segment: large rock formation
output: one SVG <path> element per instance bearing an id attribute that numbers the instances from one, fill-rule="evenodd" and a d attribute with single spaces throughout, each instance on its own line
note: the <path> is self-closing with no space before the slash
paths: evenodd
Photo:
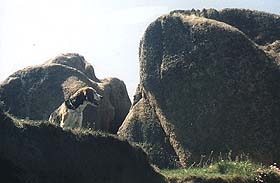
<path id="1" fill-rule="evenodd" d="M 142 144 L 153 163 L 161 167 L 172 167 L 177 163 L 185 167 L 188 163 L 199 162 L 201 155 L 209 155 L 213 150 L 214 154 L 233 152 L 232 156 L 247 153 L 253 160 L 265 163 L 280 162 L 280 133 L 280 72 L 274 55 L 264 51 L 266 44 L 271 44 L 280 38 L 279 16 L 266 13 L 247 10 L 226 9 L 219 12 L 215 10 L 204 10 L 204 15 L 199 11 L 174 11 L 155 20 L 147 29 L 140 43 L 140 84 L 135 96 L 133 107 L 119 130 L 118 134 L 129 140 Z M 158 160 L 154 151 L 158 151 L 165 156 Z M 270 49 L 273 54 L 276 49 Z M 255 43 L 263 44 L 261 47 Z"/>
<path id="2" fill-rule="evenodd" d="M 1 182 L 18 183 L 23 183 L 27 182 L 32 183 L 89 183 L 141 183 L 145 182 L 156 183 L 163 183 L 165 182 L 162 176 L 155 172 L 148 162 L 146 155 L 140 148 L 132 147 L 127 141 L 121 141 L 114 136 L 102 134 L 96 134 L 90 131 L 74 131 L 75 133 L 69 131 L 65 131 L 58 127 L 47 123 L 32 122 L 32 125 L 27 124 L 31 122 L 16 119 L 12 119 L 1 111 L 0 112 L 0 178 Z"/>
<path id="3" fill-rule="evenodd" d="M 40 120 L 48 119 L 49 115 L 59 106 L 61 105 L 64 100 L 68 98 L 80 88 L 86 86 L 90 86 L 96 89 L 100 94 L 104 96 L 104 99 L 97 108 L 89 106 L 85 109 L 84 114 L 83 126 L 86 127 L 115 133 L 121 124 L 128 112 L 131 105 L 124 82 L 116 78 L 108 78 L 100 80 L 95 76 L 94 69 L 89 63 L 85 61 L 84 57 L 77 54 L 63 54 L 40 65 L 26 68 L 15 73 L 8 77 L 4 82 L 0 84 L 0 100 L 3 101 L 5 109 L 15 116 L 22 118 L 26 118 Z"/>

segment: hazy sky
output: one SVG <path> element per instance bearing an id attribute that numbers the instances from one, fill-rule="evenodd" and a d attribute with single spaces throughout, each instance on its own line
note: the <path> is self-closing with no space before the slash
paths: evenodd
<path id="1" fill-rule="evenodd" d="M 280 14 L 280 0 L 170 0 L 140 0 L 136 1 L 130 0 L 43 0 L 0 0 L 0 81 L 3 80 L 15 71 L 31 65 L 39 64 L 62 53 L 72 52 L 81 54 L 92 64 L 95 69 L 96 76 L 101 79 L 109 76 L 118 78 L 122 80 L 126 83 L 130 97 L 132 97 L 139 82 L 139 73 L 138 48 L 139 42 L 147 26 L 160 15 L 165 14 L 172 10 L 179 9 L 191 9 L 214 8 L 219 9 L 232 7 L 254 9 Z"/>

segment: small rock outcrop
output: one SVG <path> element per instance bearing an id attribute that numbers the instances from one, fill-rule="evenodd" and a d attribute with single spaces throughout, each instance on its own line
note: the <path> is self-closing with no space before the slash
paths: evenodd
<path id="1" fill-rule="evenodd" d="M 115 134 L 130 109 L 131 103 L 124 82 L 116 78 L 108 78 L 101 80 L 96 77 L 92 66 L 81 55 L 68 53 L 61 55 L 44 63 L 44 64 L 26 68 L 16 72 L 10 76 L 0 84 L 0 101 L 4 104 L 4 109 L 13 115 L 22 118 L 27 118 L 37 120 L 46 120 L 53 111 L 62 104 L 65 99 L 67 99 L 79 89 L 85 86 L 89 86 L 95 88 L 97 92 L 104 96 L 104 99 L 97 108 L 89 106 L 85 109 L 84 114 L 83 127 L 107 131 Z"/>
<path id="2" fill-rule="evenodd" d="M 279 66 L 280 63 L 280 39 L 276 41 L 271 44 L 268 44 L 264 46 L 262 46 L 262 48 L 268 55 L 269 56 L 273 59 L 274 59 Z"/>
<path id="3" fill-rule="evenodd" d="M 212 9 L 200 11 L 174 11 L 167 15 L 162 16 L 149 25 L 140 43 L 140 83 L 134 99 L 133 106 L 118 132 L 119 135 L 143 146 L 153 163 L 160 167 L 173 167 L 177 163 L 180 167 L 200 161 L 202 155 L 209 155 L 213 151 L 214 156 L 220 153 L 224 154 L 232 151 L 233 155 L 248 154 L 255 161 L 266 163 L 280 162 L 280 144 L 279 139 L 280 121 L 280 73 L 275 54 L 277 49 L 277 45 L 270 49 L 271 53 L 264 50 L 264 45 L 271 44 L 280 38 L 279 16 L 266 13 L 248 10 L 228 9 L 217 11 Z M 164 153 L 164 158 L 158 159 L 154 152 Z"/>
<path id="4" fill-rule="evenodd" d="M 120 140 L 114 136 L 97 133 L 90 131 L 66 131 L 56 126 L 43 122 L 33 122 L 29 125 L 30 121 L 14 119 L 0 111 L 0 158 L 1 182 L 18 183 L 30 182 L 31 183 L 67 183 L 113 183 L 141 183 L 145 182 L 156 183 L 164 183 L 165 179 L 151 167 L 145 153 L 139 148 L 131 146 L 128 142 Z"/>

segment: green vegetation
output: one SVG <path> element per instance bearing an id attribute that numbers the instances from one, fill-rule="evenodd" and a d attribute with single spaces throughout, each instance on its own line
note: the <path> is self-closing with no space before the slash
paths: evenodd
<path id="1" fill-rule="evenodd" d="M 9 114 L 7 111 L 6 113 L 4 113 L 8 118 L 12 119 L 12 120 L 16 126 L 16 127 L 20 128 L 24 128 L 25 125 L 30 125 L 39 127 L 41 124 L 50 125 L 51 125 L 48 121 L 44 120 L 31 120 L 28 118 L 21 119 L 12 115 L 13 114 Z"/>
<path id="2" fill-rule="evenodd" d="M 168 181 L 169 179 L 171 183 L 182 182 L 198 179 L 202 182 L 209 182 L 213 181 L 229 183 L 239 182 L 270 183 L 280 183 L 280 169 L 276 165 L 272 165 L 268 167 L 258 164 L 253 163 L 250 161 L 239 161 L 223 160 L 219 160 L 221 161 L 206 166 L 200 167 L 194 166 L 187 168 L 176 169 L 170 170 L 161 170 L 160 173 L 167 177 Z"/>

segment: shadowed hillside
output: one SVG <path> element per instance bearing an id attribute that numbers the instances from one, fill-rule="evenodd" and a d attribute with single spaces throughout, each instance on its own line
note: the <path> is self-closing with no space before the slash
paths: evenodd
<path id="1" fill-rule="evenodd" d="M 40 122 L 32 122 L 33 125 L 25 124 L 30 122 L 10 118 L 0 111 L 0 177 L 1 181 L 12 183 L 14 182 L 45 183 L 70 183 L 74 182 L 89 183 L 141 183 L 145 182 L 158 183 L 164 182 L 161 176 L 155 172 L 148 162 L 146 156 L 142 150 L 132 146 L 125 141 L 121 141 L 113 136 L 101 134 L 95 134 L 89 131 L 77 131 L 73 133 L 70 131 L 63 131 L 61 128 Z"/>

